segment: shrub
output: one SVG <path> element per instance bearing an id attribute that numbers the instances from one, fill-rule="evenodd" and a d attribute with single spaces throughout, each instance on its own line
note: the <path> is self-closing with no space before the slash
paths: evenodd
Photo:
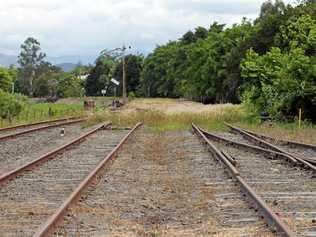
<path id="1" fill-rule="evenodd" d="M 0 89 L 0 117 L 3 118 L 7 118 L 13 116 L 11 117 L 18 115 L 21 111 L 23 107 L 23 106 L 26 102 L 26 98 L 24 96 L 20 95 L 13 95 L 3 91 L 3 90 Z"/>

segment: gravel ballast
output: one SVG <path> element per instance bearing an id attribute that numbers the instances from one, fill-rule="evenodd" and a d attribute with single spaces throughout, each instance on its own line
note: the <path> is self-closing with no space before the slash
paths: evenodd
<path id="1" fill-rule="evenodd" d="M 77 186 L 116 145 L 128 131 L 114 131 L 102 130 L 91 136 L 82 143 L 69 150 L 32 171 L 26 173 L 20 177 L 10 182 L 0 189 L 0 228 L 1 236 L 21 236 L 25 237 L 29 236 L 33 236 L 38 227 L 50 217 L 73 191 Z"/>
<path id="2" fill-rule="evenodd" d="M 61 127 L 53 128 L 32 133 L 23 135 L 16 138 L 4 141 L 0 141 L 0 175 L 1 175 L 29 162 L 34 160 L 44 154 L 68 142 L 93 129 L 93 127 L 85 128 L 83 129 L 79 123 L 74 125 L 69 125 Z M 61 137 L 61 131 L 62 127 L 65 131 L 65 135 Z"/>
<path id="3" fill-rule="evenodd" d="M 243 198 L 238 186 L 229 177 L 224 170 L 222 164 L 215 161 L 196 136 L 188 132 L 153 133 L 145 128 L 136 132 L 133 136 L 123 147 L 113 164 L 102 170 L 104 174 L 98 185 L 89 189 L 80 202 L 71 209 L 65 218 L 64 224 L 55 232 L 60 236 L 274 236 L 267 227 L 265 223 Z"/>
<path id="4" fill-rule="evenodd" d="M 292 229 L 298 236 L 316 236 L 316 185 L 315 174 L 298 167 L 293 167 L 286 163 L 280 160 L 271 160 L 258 153 L 225 145 L 215 141 L 211 141 L 217 146 L 235 158 L 237 162 L 237 168 L 241 173 L 241 175 L 268 204 Z M 251 144 L 239 135 L 223 133 L 221 134 L 216 134 L 226 138 L 233 138 L 234 141 Z"/>

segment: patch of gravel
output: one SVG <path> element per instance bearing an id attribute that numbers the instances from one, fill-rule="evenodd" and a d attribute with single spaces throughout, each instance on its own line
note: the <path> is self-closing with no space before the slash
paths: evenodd
<path id="1" fill-rule="evenodd" d="M 225 138 L 233 141 L 236 142 L 242 143 L 249 144 L 249 141 L 244 138 L 243 136 L 234 134 L 235 133 L 225 132 L 214 132 L 212 133 L 223 138 Z"/>
<path id="2" fill-rule="evenodd" d="M 210 154 L 195 136 L 188 132 L 153 133 L 145 128 L 138 131 L 125 145 L 115 161 L 102 172 L 103 176 L 98 185 L 90 188 L 82 200 L 68 212 L 65 218 L 64 224 L 56 232 L 56 236 L 116 236 L 274 236 L 265 225 L 265 223 L 243 198 L 238 187 L 229 177 L 224 170 L 222 165 L 214 160 Z"/>
<path id="3" fill-rule="evenodd" d="M 26 173 L 17 179 L 10 182 L 0 189 L 0 232 L 3 237 L 21 236 L 25 237 L 29 236 L 33 236 L 37 228 L 51 216 L 73 191 L 78 185 L 117 144 L 128 131 L 113 131 L 103 130 L 94 134 L 82 143 L 46 163 L 34 170 Z"/>
<path id="4" fill-rule="evenodd" d="M 292 155 L 297 155 L 299 157 L 303 157 L 315 159 L 316 162 L 316 149 L 304 148 L 299 146 L 291 145 L 287 145 L 281 144 L 277 142 L 273 144 L 284 150 L 288 152 L 294 154 Z"/>
<path id="5" fill-rule="evenodd" d="M 76 124 L 74 125 L 68 125 L 63 127 L 53 128 L 32 133 L 23 135 L 16 138 L 3 141 L 0 141 L 0 175 L 10 171 L 16 168 L 29 162 L 34 160 L 44 154 L 70 141 L 91 130 L 96 126 L 88 128 L 82 128 L 80 124 Z M 61 137 L 60 133 L 62 128 L 66 129 L 65 130 L 65 135 Z"/>

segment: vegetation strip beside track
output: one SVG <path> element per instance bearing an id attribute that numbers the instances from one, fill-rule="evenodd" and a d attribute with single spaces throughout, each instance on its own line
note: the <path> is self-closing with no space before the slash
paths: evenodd
<path id="1" fill-rule="evenodd" d="M 45 154 L 38 158 L 33 161 L 19 167 L 14 170 L 0 176 L 0 186 L 4 185 L 8 181 L 13 179 L 24 172 L 33 168 L 50 159 L 52 159 L 53 156 L 63 152 L 70 147 L 75 144 L 81 143 L 84 139 L 93 134 L 101 129 L 106 128 L 112 124 L 110 123 L 106 123 L 108 124 L 103 124 L 92 130 L 84 134 L 68 143 Z"/>
<path id="2" fill-rule="evenodd" d="M 195 133 L 203 139 L 207 144 L 210 148 L 213 154 L 222 162 L 226 165 L 232 175 L 239 183 L 242 189 L 244 190 L 248 197 L 252 199 L 255 203 L 257 207 L 259 207 L 262 214 L 265 218 L 270 227 L 275 228 L 278 233 L 281 236 L 293 237 L 296 236 L 290 229 L 267 205 L 254 191 L 245 181 L 240 175 L 238 171 L 222 153 L 217 147 L 211 143 L 200 129 L 196 125 L 192 124 L 193 129 Z"/>
<path id="3" fill-rule="evenodd" d="M 34 123 L 22 124 L 17 125 L 9 127 L 1 128 L 0 129 L 0 133 L 5 131 L 14 130 L 16 129 L 30 127 L 38 125 L 54 123 L 59 122 L 71 120 L 75 119 L 79 119 L 79 117 L 68 117 L 70 118 L 65 118 L 50 120 L 43 121 Z"/>
<path id="4" fill-rule="evenodd" d="M 309 162 L 299 158 L 295 158 L 285 153 L 276 151 L 274 150 L 268 149 L 258 146 L 234 141 L 214 134 L 206 131 L 202 129 L 199 129 L 208 137 L 214 139 L 221 142 L 235 146 L 237 146 L 247 150 L 251 150 L 262 153 L 266 155 L 271 158 L 277 158 L 290 163 L 295 166 L 300 164 L 304 166 L 305 169 L 311 170 L 314 172 L 316 171 L 316 167 Z"/>
<path id="5" fill-rule="evenodd" d="M 260 146 L 265 147 L 272 150 L 282 153 L 287 156 L 290 157 L 291 157 L 297 161 L 301 164 L 315 172 L 316 170 L 316 166 L 315 166 L 306 159 L 302 157 L 297 157 L 299 156 L 290 153 L 274 145 L 255 136 L 239 128 L 233 126 L 229 124 L 226 124 L 231 130 L 240 134 L 245 138 L 251 142 L 253 142 L 259 145 Z"/>
<path id="6" fill-rule="evenodd" d="M 279 139 L 269 136 L 262 134 L 257 133 L 247 130 L 243 128 L 240 128 L 244 131 L 255 136 L 264 140 L 281 143 L 286 145 L 299 146 L 306 148 L 308 148 L 316 150 L 316 145 L 312 144 L 304 143 L 291 140 L 285 140 Z"/>
<path id="7" fill-rule="evenodd" d="M 122 146 L 134 131 L 141 126 L 142 126 L 142 123 L 137 123 L 129 132 L 111 152 L 102 160 L 99 164 L 78 186 L 75 190 L 70 196 L 60 207 L 47 221 L 47 222 L 42 225 L 35 234 L 34 237 L 41 237 L 49 235 L 57 224 L 62 221 L 63 216 L 69 207 L 77 201 L 80 197 L 82 193 L 93 181 L 95 179 L 97 174 L 106 163 L 112 159 L 113 159 L 116 154 Z"/>
<path id="8" fill-rule="evenodd" d="M 58 127 L 66 125 L 72 125 L 70 124 L 80 123 L 86 120 L 87 119 L 74 119 L 76 120 L 72 120 L 64 122 L 54 124 L 41 127 L 30 129 L 23 131 L 18 132 L 11 134 L 5 135 L 0 137 L 0 141 L 11 139 L 16 137 L 30 133 L 47 129 Z"/>

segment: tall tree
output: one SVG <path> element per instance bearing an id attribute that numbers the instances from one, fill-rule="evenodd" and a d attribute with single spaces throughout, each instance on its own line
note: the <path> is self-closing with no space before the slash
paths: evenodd
<path id="1" fill-rule="evenodd" d="M 194 33 L 191 31 L 189 31 L 185 33 L 180 40 L 185 44 L 190 44 L 195 42 L 196 40 Z"/>
<path id="2" fill-rule="evenodd" d="M 56 66 L 55 66 L 48 62 L 41 62 L 41 63 L 37 68 L 36 72 L 36 76 L 33 83 L 33 95 L 43 97 L 48 96 L 53 97 L 57 95 L 57 82 L 58 84 L 56 77 L 60 74 L 62 74 L 62 69 Z"/>
<path id="3" fill-rule="evenodd" d="M 286 7 L 282 0 L 276 0 L 274 3 L 270 0 L 262 3 L 260 15 L 254 22 L 255 32 L 252 38 L 252 46 L 257 53 L 262 54 L 268 52 L 270 48 L 274 46 L 274 37 L 279 31 L 280 26 L 286 21 L 286 14 L 285 16 Z"/>
<path id="4" fill-rule="evenodd" d="M 106 88 L 109 85 L 112 74 L 113 69 L 115 65 L 115 59 L 109 55 L 107 54 L 101 54 L 96 61 L 96 64 L 91 70 L 85 84 L 85 90 L 87 95 L 92 96 L 97 96 L 101 95 L 101 90 Z"/>
<path id="5" fill-rule="evenodd" d="M 148 56 L 144 62 L 141 78 L 141 90 L 144 95 L 152 97 L 177 97 L 175 94 L 175 89 L 177 77 L 174 75 L 175 67 L 175 58 L 177 55 L 177 51 L 179 47 L 179 42 L 169 42 L 167 45 L 156 48 L 153 53 Z"/>
<path id="6" fill-rule="evenodd" d="M 39 51 L 41 51 L 40 44 L 37 40 L 31 37 L 28 37 L 21 46 L 21 50 L 20 54 L 18 58 L 18 62 L 20 67 L 19 70 L 19 85 L 23 92 L 27 92 L 29 96 L 33 96 L 34 91 L 33 84 L 34 81 L 36 77 L 37 70 L 39 66 L 43 61 L 46 55 L 43 53 Z"/>
<path id="7" fill-rule="evenodd" d="M 196 28 L 195 31 L 194 35 L 196 39 L 203 39 L 207 38 L 208 32 L 209 31 L 205 28 L 200 26 Z"/>
<path id="8" fill-rule="evenodd" d="M 127 92 L 131 92 L 135 93 L 137 90 L 139 86 L 140 80 L 140 74 L 142 69 L 143 57 L 138 55 L 134 55 L 130 54 L 130 55 L 125 56 L 125 64 L 127 79 Z M 120 60 L 118 64 L 116 64 L 114 71 L 113 77 L 119 81 L 120 83 L 119 91 L 118 95 L 120 95 L 122 91 L 122 80 L 123 70 L 122 61 Z"/>
<path id="9" fill-rule="evenodd" d="M 13 83 L 15 82 L 17 74 L 16 68 L 14 67 L 7 68 L 3 67 L 0 66 L 0 89 L 1 89 L 7 92 L 11 91 Z"/>

